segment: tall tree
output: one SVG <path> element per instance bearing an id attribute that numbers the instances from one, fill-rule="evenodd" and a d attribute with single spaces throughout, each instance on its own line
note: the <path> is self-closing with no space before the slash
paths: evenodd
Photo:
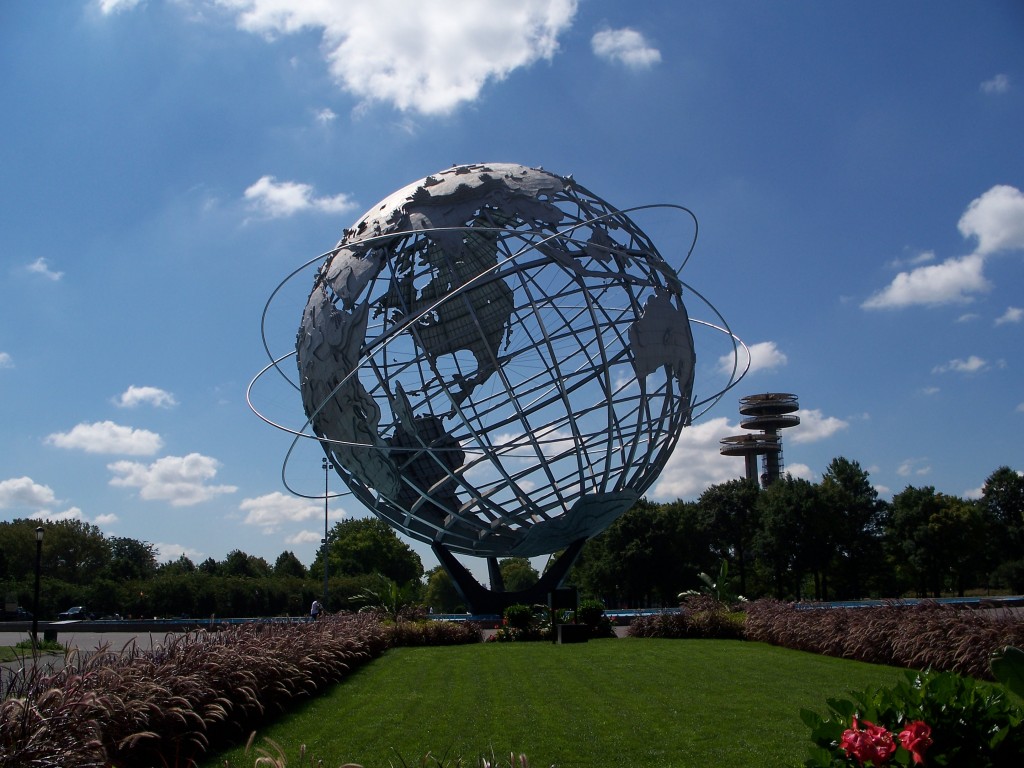
<path id="1" fill-rule="evenodd" d="M 719 557 L 731 561 L 734 565 L 733 572 L 738 576 L 738 590 L 741 595 L 747 595 L 747 574 L 749 565 L 753 557 L 753 544 L 758 527 L 757 502 L 759 488 L 756 481 L 738 479 L 712 486 L 701 495 L 698 503 L 704 525 L 709 534 L 712 547 Z"/>
<path id="2" fill-rule="evenodd" d="M 920 488 L 909 486 L 893 497 L 887 535 L 887 542 L 897 570 L 912 587 L 919 597 L 941 594 L 944 575 L 941 568 L 939 543 L 935 539 L 938 528 L 929 524 L 934 516 L 938 515 L 945 502 L 931 485 Z"/>
<path id="3" fill-rule="evenodd" d="M 825 516 L 835 524 L 837 562 L 831 568 L 841 598 L 854 599 L 865 597 L 872 575 L 879 573 L 883 558 L 882 545 L 887 507 L 871 483 L 868 474 L 857 462 L 838 457 L 829 464 L 820 484 L 822 505 Z"/>
<path id="4" fill-rule="evenodd" d="M 991 549 L 1000 565 L 999 571 L 1006 583 L 1018 594 L 1024 591 L 1024 476 L 1007 466 L 999 468 L 988 477 L 982 489 L 982 507 L 991 523 Z"/>
<path id="5" fill-rule="evenodd" d="M 528 558 L 520 557 L 509 557 L 499 560 L 499 567 L 504 587 L 507 592 L 514 592 L 523 590 L 533 586 L 539 581 L 539 574 Z"/>
<path id="6" fill-rule="evenodd" d="M 813 575 L 815 582 L 815 598 L 822 599 L 827 595 L 828 564 L 834 554 L 835 542 L 828 519 L 823 519 L 818 487 L 808 481 L 787 475 L 768 486 L 759 496 L 758 503 L 761 524 L 755 542 L 759 554 L 770 571 L 776 597 L 795 596 L 798 600 L 803 598 L 803 580 L 806 575 Z"/>
<path id="7" fill-rule="evenodd" d="M 346 575 L 379 574 L 402 586 L 419 579 L 423 573 L 422 563 L 418 554 L 400 539 L 391 527 L 379 519 L 370 517 L 344 520 L 335 524 L 328 535 L 329 576 Z M 323 577 L 323 545 L 310 569 L 310 577 Z"/>
<path id="8" fill-rule="evenodd" d="M 278 557 L 275 562 L 272 574 L 276 577 L 286 577 L 305 578 L 306 574 L 306 568 L 292 551 L 283 551 Z"/>
<path id="9" fill-rule="evenodd" d="M 155 547 L 149 543 L 126 537 L 110 537 L 108 541 L 110 549 L 110 560 L 107 567 L 107 575 L 115 581 L 146 580 L 154 576 L 157 570 L 157 561 Z"/>

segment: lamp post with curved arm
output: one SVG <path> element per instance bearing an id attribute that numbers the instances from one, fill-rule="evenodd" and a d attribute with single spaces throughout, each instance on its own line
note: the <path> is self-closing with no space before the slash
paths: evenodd
<path id="1" fill-rule="evenodd" d="M 326 610 L 328 595 L 328 562 L 329 558 L 328 539 L 328 512 L 329 482 L 329 473 L 334 467 L 325 456 L 322 461 L 322 467 L 325 473 L 325 492 L 324 496 L 325 508 L 324 536 L 323 541 L 323 567 L 324 571 L 323 594 L 323 610 Z"/>
<path id="2" fill-rule="evenodd" d="M 36 549 L 35 574 L 33 609 L 32 635 L 33 655 L 37 654 L 38 648 L 38 621 L 40 590 L 41 562 L 41 552 L 44 533 L 44 528 L 40 526 L 35 529 Z"/>

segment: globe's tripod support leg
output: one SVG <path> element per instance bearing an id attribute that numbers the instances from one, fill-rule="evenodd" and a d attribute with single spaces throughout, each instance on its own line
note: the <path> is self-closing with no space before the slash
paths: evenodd
<path id="1" fill-rule="evenodd" d="M 540 578 L 537 584 L 528 589 L 514 592 L 495 591 L 483 587 L 468 570 L 448 549 L 436 543 L 432 545 L 432 550 L 451 578 L 457 591 L 465 602 L 470 614 L 496 614 L 500 616 L 509 605 L 520 604 L 532 605 L 547 604 L 550 593 L 559 588 L 584 546 L 586 539 L 579 539 L 570 544 Z"/>

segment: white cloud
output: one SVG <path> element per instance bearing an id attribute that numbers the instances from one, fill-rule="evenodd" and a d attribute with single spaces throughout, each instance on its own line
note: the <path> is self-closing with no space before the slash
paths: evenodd
<path id="1" fill-rule="evenodd" d="M 989 290 L 991 286 L 982 273 L 984 262 L 982 255 L 972 254 L 964 257 L 948 259 L 940 264 L 920 267 L 908 272 L 900 272 L 888 286 L 865 301 L 861 306 L 865 309 L 897 308 L 916 305 L 939 305 L 951 303 L 966 303 L 973 300 L 972 294 Z"/>
<path id="2" fill-rule="evenodd" d="M 993 94 L 999 94 L 1008 92 L 1010 88 L 1010 80 L 1008 75 L 1000 73 L 988 80 L 984 81 L 980 84 L 980 88 L 984 93 Z"/>
<path id="3" fill-rule="evenodd" d="M 322 534 L 315 531 L 304 530 L 285 538 L 285 543 L 294 546 L 312 543 L 319 543 L 322 538 Z"/>
<path id="4" fill-rule="evenodd" d="M 974 237 L 978 238 L 978 246 L 974 253 L 985 255 L 1004 250 L 1024 249 L 1024 193 L 1014 187 L 1006 185 L 996 185 L 978 198 L 972 201 L 958 223 L 958 228 L 965 238 Z"/>
<path id="5" fill-rule="evenodd" d="M 925 476 L 931 472 L 931 467 L 928 463 L 928 458 L 911 458 L 903 461 L 898 467 L 896 471 L 899 476 L 906 477 L 913 475 L 920 476 Z"/>
<path id="6" fill-rule="evenodd" d="M 712 485 L 746 476 L 743 459 L 723 456 L 719 452 L 721 438 L 736 434 L 739 430 L 738 425 L 730 424 L 727 418 L 719 417 L 683 429 L 678 443 L 650 494 L 652 499 L 666 501 L 694 498 Z"/>
<path id="7" fill-rule="evenodd" d="M 307 184 L 294 182 L 277 182 L 274 176 L 265 175 L 245 190 L 244 196 L 249 202 L 253 210 L 268 218 L 275 218 L 289 216 L 304 211 L 310 210 L 327 213 L 341 213 L 355 209 L 356 203 L 343 193 L 332 197 L 314 197 L 313 187 Z"/>
<path id="8" fill-rule="evenodd" d="M 1016 307 L 1008 307 L 1002 316 L 996 319 L 995 324 L 997 326 L 1010 323 L 1020 323 L 1024 317 L 1024 309 Z"/>
<path id="9" fill-rule="evenodd" d="M 934 261 L 936 257 L 934 251 L 924 251 L 910 257 L 903 259 L 898 258 L 891 261 L 887 266 L 892 269 L 901 269 L 906 266 L 916 267 Z"/>
<path id="10" fill-rule="evenodd" d="M 786 365 L 788 361 L 787 356 L 779 350 L 776 343 L 772 341 L 766 341 L 753 344 L 748 346 L 750 354 L 750 368 L 748 374 L 763 370 L 769 370 Z M 733 354 L 728 354 L 718 358 L 718 367 L 720 372 L 727 374 L 731 373 L 734 361 Z"/>
<path id="11" fill-rule="evenodd" d="M 112 486 L 139 488 L 141 499 L 169 501 L 172 506 L 190 506 L 212 499 L 219 495 L 237 492 L 237 486 L 206 484 L 216 476 L 220 463 L 214 459 L 197 453 L 192 453 L 183 457 L 175 456 L 166 456 L 149 465 L 136 462 L 120 461 L 109 464 L 108 468 L 115 476 L 109 481 Z"/>
<path id="12" fill-rule="evenodd" d="M 244 499 L 239 506 L 240 511 L 247 513 L 243 523 L 273 529 L 283 523 L 304 521 L 324 516 L 324 503 L 316 503 L 309 500 L 276 492 L 264 496 Z M 343 517 L 343 513 L 335 508 L 331 517 L 338 519 Z"/>
<path id="13" fill-rule="evenodd" d="M 71 507 L 62 512 L 52 512 L 45 510 L 41 510 L 31 515 L 29 519 L 35 519 L 50 522 L 55 522 L 71 520 L 84 520 L 81 509 L 77 507 Z"/>
<path id="14" fill-rule="evenodd" d="M 555 55 L 558 36 L 571 25 L 579 0 L 482 0 L 454 5 L 448 0 L 422 0 L 385 11 L 378 0 L 350 0 L 344 3 L 318 2 L 292 2 L 288 0 L 220 0 L 220 4 L 235 11 L 239 28 L 269 37 L 317 29 L 322 37 L 321 48 L 335 81 L 346 91 L 367 102 L 387 102 L 403 111 L 411 110 L 425 114 L 446 114 L 465 102 L 475 101 L 486 83 L 503 79 L 515 70 Z"/>
<path id="15" fill-rule="evenodd" d="M 152 545 L 159 562 L 164 563 L 175 561 L 184 555 L 194 562 L 203 558 L 204 554 L 203 552 L 182 545 L 170 543 L 157 542 Z"/>
<path id="16" fill-rule="evenodd" d="M 16 507 L 45 507 L 55 502 L 55 495 L 52 489 L 47 486 L 35 482 L 27 476 L 0 481 L 0 509 Z"/>
<path id="17" fill-rule="evenodd" d="M 621 63 L 633 69 L 646 69 L 661 61 L 661 55 L 658 49 L 650 46 L 642 33 L 628 27 L 619 29 L 606 29 L 598 32 L 592 37 L 591 46 L 594 53 L 598 57 L 609 61 Z"/>
<path id="18" fill-rule="evenodd" d="M 800 425 L 786 432 L 787 437 L 791 433 L 791 439 L 793 443 L 807 443 L 816 442 L 827 438 L 849 426 L 848 422 L 838 418 L 824 415 L 820 409 L 801 409 L 798 414 L 800 418 Z"/>
<path id="19" fill-rule="evenodd" d="M 317 122 L 323 125 L 329 124 L 337 119 L 337 114 L 329 108 L 323 108 L 315 111 L 315 118 Z"/>
<path id="20" fill-rule="evenodd" d="M 133 408 L 141 404 L 148 404 L 158 408 L 169 408 L 178 404 L 172 393 L 155 387 L 130 385 L 127 390 L 120 395 L 115 402 L 121 408 Z"/>
<path id="21" fill-rule="evenodd" d="M 790 475 L 795 478 L 806 480 L 812 482 L 817 482 L 817 476 L 808 465 L 800 463 L 785 464 L 782 470 L 784 474 Z"/>
<path id="22" fill-rule="evenodd" d="M 51 270 L 46 259 L 42 257 L 40 257 L 26 267 L 28 271 L 42 276 L 52 281 L 58 281 L 64 276 L 63 272 Z"/>
<path id="23" fill-rule="evenodd" d="M 9 353 L 5 352 L 0 352 L 0 369 L 9 369 L 14 367 L 13 359 Z"/>
<path id="24" fill-rule="evenodd" d="M 1024 249 L 1024 194 L 1013 186 L 996 185 L 970 203 L 958 222 L 958 227 L 964 238 L 977 238 L 977 248 L 969 255 L 947 259 L 939 264 L 923 266 L 899 273 L 887 287 L 876 293 L 860 305 L 865 309 L 897 308 L 915 305 L 934 306 L 953 303 L 967 303 L 973 300 L 973 295 L 990 289 L 991 285 L 982 272 L 986 257 L 999 251 Z"/>
<path id="25" fill-rule="evenodd" d="M 988 369 L 988 365 L 987 361 L 975 355 L 971 355 L 966 359 L 955 359 L 951 360 L 947 363 L 934 367 L 931 373 L 943 373 L 950 372 L 972 374 Z"/>
<path id="26" fill-rule="evenodd" d="M 75 426 L 69 432 L 51 434 L 46 438 L 46 442 L 60 448 L 84 451 L 88 453 L 138 455 L 151 455 L 159 451 L 163 445 L 163 440 L 158 434 L 147 430 L 131 428 L 108 421 L 91 423 L 82 423 Z"/>
<path id="27" fill-rule="evenodd" d="M 133 9 L 140 4 L 141 0 L 98 0 L 97 4 L 102 14 L 109 15 Z"/>
<path id="28" fill-rule="evenodd" d="M 119 521 L 120 517 L 113 513 L 112 513 L 98 515 L 93 522 L 97 525 L 102 526 L 111 525 Z"/>

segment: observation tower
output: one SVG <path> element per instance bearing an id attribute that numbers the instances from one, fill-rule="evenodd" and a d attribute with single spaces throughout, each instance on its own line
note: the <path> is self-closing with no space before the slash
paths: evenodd
<path id="1" fill-rule="evenodd" d="M 783 465 L 782 441 L 779 430 L 799 425 L 801 419 L 793 413 L 799 409 L 797 395 L 789 393 L 765 393 L 741 397 L 739 411 L 743 418 L 740 423 L 741 428 L 758 431 L 722 438 L 720 452 L 724 456 L 741 456 L 745 458 L 746 479 L 757 480 L 757 456 L 763 456 L 763 466 L 760 481 L 765 488 L 781 476 Z"/>

